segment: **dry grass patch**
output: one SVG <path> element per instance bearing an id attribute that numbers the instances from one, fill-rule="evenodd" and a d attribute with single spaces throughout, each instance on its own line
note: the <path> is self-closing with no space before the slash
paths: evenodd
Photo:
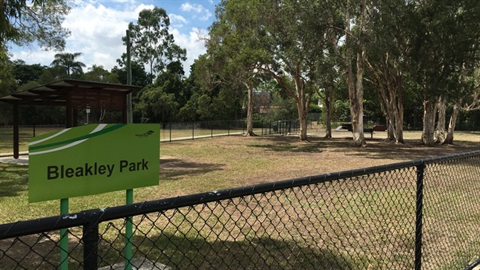
<path id="1" fill-rule="evenodd" d="M 331 267 L 341 269 L 382 269 L 393 265 L 395 269 L 411 269 L 414 239 L 415 191 L 415 170 L 409 169 L 393 173 L 381 173 L 249 196 L 145 215 L 134 219 L 135 231 L 134 244 L 152 260 L 166 262 L 180 269 L 226 268 L 227 264 L 244 268 L 263 266 L 273 268 L 315 269 Z M 347 133 L 340 133 L 332 140 L 322 139 L 319 134 L 302 143 L 292 136 L 244 137 L 224 137 L 161 144 L 159 185 L 135 190 L 135 202 L 144 201 L 289 179 L 355 169 L 474 150 L 480 146 L 477 134 L 465 134 L 464 141 L 459 141 L 453 146 L 424 147 L 411 138 L 403 145 L 387 143 L 380 138 L 368 141 L 367 147 L 354 148 Z M 6 196 L 0 199 L 3 220 L 25 220 L 25 213 L 32 213 L 31 218 L 57 211 L 55 203 L 26 204 L 26 168 L 4 165 L 0 180 L 11 184 L 13 176 L 20 180 L 15 190 L 1 189 Z M 119 253 L 108 251 L 111 246 L 120 251 L 125 242 L 119 236 L 123 228 L 123 220 L 101 225 L 101 250 L 106 250 L 104 263 L 115 263 Z M 123 204 L 123 192 L 113 193 L 71 199 L 72 211 Z M 444 228 L 449 226 L 435 222 L 437 218 L 446 223 L 444 212 L 426 204 L 427 224 Z M 446 194 L 438 200 L 447 203 L 450 197 L 462 191 L 433 182 L 432 186 Z M 442 246 L 449 240 L 438 238 L 442 231 L 433 231 L 425 238 L 440 239 Z M 447 171 L 441 178 L 448 178 L 459 173 Z M 464 207 L 460 200 L 458 204 L 448 203 L 456 207 Z M 462 226 L 469 229 L 474 220 Z M 464 220 L 465 216 L 454 216 L 459 220 Z M 469 163 L 464 169 L 472 167 Z"/>
<path id="2" fill-rule="evenodd" d="M 460 141 L 453 145 L 426 147 L 422 145 L 416 140 L 409 140 L 403 145 L 388 143 L 381 139 L 367 140 L 367 146 L 362 148 L 353 147 L 349 133 L 335 133 L 335 138 L 329 140 L 316 136 L 310 136 L 309 142 L 301 142 L 294 136 L 238 137 L 237 136 L 168 143 L 161 144 L 160 177 L 160 186 L 164 187 L 165 192 L 159 191 L 162 197 L 168 196 L 167 192 L 174 196 L 185 194 L 236 187 L 261 183 L 362 168 L 424 158 L 428 158 L 474 150 L 480 148 L 480 135 L 468 135 L 471 141 Z"/>

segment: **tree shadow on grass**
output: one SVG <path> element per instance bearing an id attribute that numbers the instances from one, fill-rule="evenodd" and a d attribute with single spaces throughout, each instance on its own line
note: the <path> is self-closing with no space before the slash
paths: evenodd
<path id="1" fill-rule="evenodd" d="M 217 239 L 209 241 L 199 235 L 186 237 L 175 234 L 162 232 L 157 234 L 150 234 L 147 239 L 142 235 L 135 235 L 133 239 L 134 253 L 138 261 L 142 262 L 141 258 L 145 258 L 159 267 L 163 266 L 170 267 L 169 269 L 254 269 L 357 269 L 363 260 L 355 262 L 347 256 L 328 250 L 315 247 L 310 247 L 288 240 L 273 239 L 269 237 L 252 237 L 248 239 L 227 241 Z M 122 249 L 123 241 L 115 241 L 115 243 L 100 241 L 99 257 L 103 263 L 99 266 L 114 265 L 122 262 L 118 255 L 108 251 Z M 116 246 L 112 250 L 112 245 Z M 102 250 L 107 252 L 102 254 Z"/>
<path id="2" fill-rule="evenodd" d="M 470 142 L 462 142 L 458 141 L 453 145 L 442 145 L 426 146 L 420 143 L 419 140 L 406 140 L 404 144 L 396 144 L 379 139 L 379 140 L 368 144 L 368 141 L 366 147 L 354 149 L 349 155 L 364 156 L 375 159 L 382 159 L 417 160 L 437 157 L 459 153 L 468 152 L 480 148 L 480 145 Z"/>
<path id="3" fill-rule="evenodd" d="M 190 162 L 179 159 L 160 159 L 160 178 L 164 180 L 176 180 L 182 176 L 191 176 L 208 173 L 213 171 L 222 170 L 224 164 L 201 163 L 197 162 Z"/>
<path id="4" fill-rule="evenodd" d="M 254 144 L 250 144 L 249 147 L 260 148 L 268 151 L 281 152 L 285 152 L 302 153 L 300 152 L 309 153 L 319 153 L 323 151 L 320 149 L 325 147 L 321 142 L 315 141 L 310 141 L 300 142 L 297 137 L 285 136 L 277 136 L 273 137 L 261 137 L 258 141 L 262 143 Z"/>
<path id="5" fill-rule="evenodd" d="M 20 192 L 24 191 L 28 189 L 28 167 L 8 164 L 0 164 L 0 197 L 11 197 L 18 196 Z"/>
<path id="6" fill-rule="evenodd" d="M 132 238 L 134 267 L 139 268 L 154 265 L 161 269 L 191 269 L 195 270 L 202 269 L 343 269 L 359 269 L 361 265 L 368 264 L 366 258 L 359 258 L 356 262 L 349 257 L 330 250 L 307 246 L 290 240 L 273 239 L 269 237 L 251 237 L 247 239 L 226 241 L 217 239 L 213 240 L 208 240 L 199 235 L 184 236 L 177 233 L 163 232 L 156 230 L 156 232 L 149 231 L 147 236 L 141 231 L 137 231 Z M 0 250 L 5 255 L 0 257 L 3 267 L 10 269 L 22 268 L 27 269 L 51 269 L 59 267 L 59 246 L 58 231 L 47 234 L 37 234 L 2 240 Z M 108 240 L 101 237 L 98 246 L 98 265 L 107 269 L 121 269 L 111 267 L 124 263 L 125 245 L 125 239 L 123 235 L 118 235 L 113 239 Z M 69 266 L 73 269 L 81 269 L 84 263 L 83 256 L 83 242 L 77 237 L 69 236 Z M 161 268 L 165 266 L 169 268 Z"/>
<path id="7" fill-rule="evenodd" d="M 324 138 L 311 136 L 308 141 L 300 142 L 297 137 L 287 136 L 281 137 L 263 137 L 257 140 L 257 143 L 248 145 L 251 147 L 261 148 L 266 150 L 275 152 L 308 153 L 320 153 L 327 150 L 342 153 L 347 156 L 360 156 L 373 159 L 404 160 L 414 160 L 437 157 L 456 153 L 460 153 L 474 150 L 480 148 L 480 144 L 466 141 L 456 141 L 454 145 L 435 145 L 431 147 L 423 145 L 417 140 L 405 140 L 405 144 L 397 144 L 380 139 L 368 139 L 366 147 L 356 147 L 352 141 L 352 137 L 326 139 Z"/>

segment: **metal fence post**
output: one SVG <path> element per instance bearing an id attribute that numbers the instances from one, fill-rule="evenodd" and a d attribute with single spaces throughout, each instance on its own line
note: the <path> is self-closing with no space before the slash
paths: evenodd
<path id="1" fill-rule="evenodd" d="M 422 258 L 422 229 L 423 223 L 422 225 L 423 215 L 423 199 L 424 177 L 426 164 L 423 162 L 416 166 L 417 179 L 416 188 L 416 205 L 415 238 L 415 260 L 414 262 L 415 266 L 415 270 L 421 270 L 422 266 L 421 260 Z"/>
<path id="2" fill-rule="evenodd" d="M 194 140 L 194 139 L 195 135 L 194 137 L 195 127 L 195 122 L 192 122 L 192 140 Z"/>
<path id="3" fill-rule="evenodd" d="M 99 228 L 98 223 L 88 223 L 83 226 L 83 235 L 82 237 L 84 245 L 84 269 L 98 269 L 98 250 L 99 232 L 98 234 Z"/>

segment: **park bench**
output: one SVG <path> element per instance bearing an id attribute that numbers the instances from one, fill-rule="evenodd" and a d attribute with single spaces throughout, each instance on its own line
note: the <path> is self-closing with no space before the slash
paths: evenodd
<path id="1" fill-rule="evenodd" d="M 386 131 L 386 126 L 384 125 L 376 125 L 371 128 L 364 128 L 364 133 L 370 133 L 371 135 L 371 139 L 373 139 L 373 135 L 375 131 Z M 351 132 L 353 132 L 352 124 L 343 124 L 336 128 L 338 129 L 335 130 L 340 130 L 345 129 Z"/>

